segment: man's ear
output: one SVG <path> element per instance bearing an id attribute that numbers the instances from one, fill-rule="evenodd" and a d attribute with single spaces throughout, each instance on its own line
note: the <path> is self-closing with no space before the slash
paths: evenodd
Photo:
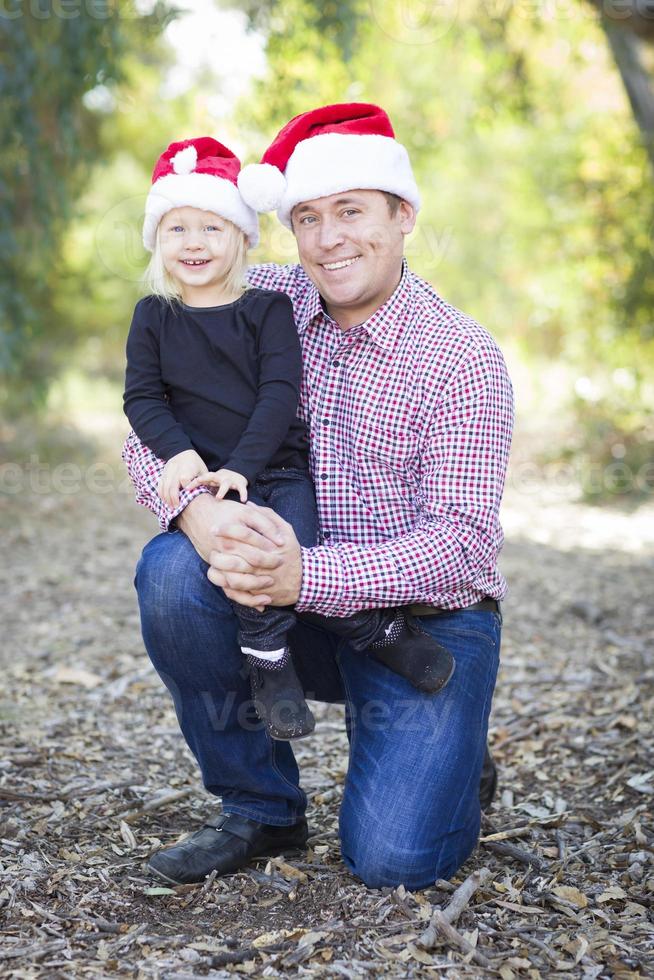
<path id="1" fill-rule="evenodd" d="M 402 234 L 406 236 L 412 232 L 416 224 L 417 214 L 415 210 L 411 204 L 405 200 L 401 200 L 397 213 Z"/>

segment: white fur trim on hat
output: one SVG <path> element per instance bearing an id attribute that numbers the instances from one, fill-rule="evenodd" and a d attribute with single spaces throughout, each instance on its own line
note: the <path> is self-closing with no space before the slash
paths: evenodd
<path id="1" fill-rule="evenodd" d="M 344 191 L 360 189 L 373 189 L 392 193 L 409 202 L 417 211 L 420 207 L 420 196 L 413 174 L 408 154 L 404 146 L 392 138 L 374 134 L 359 135 L 338 133 L 322 133 L 298 143 L 288 162 L 285 173 L 287 188 L 277 213 L 281 222 L 291 229 L 291 211 L 297 204 Z"/>
<path id="2" fill-rule="evenodd" d="M 256 212 L 245 203 L 235 185 L 227 179 L 204 173 L 191 172 L 167 174 L 152 185 L 146 201 L 143 235 L 143 244 L 148 251 L 153 251 L 157 228 L 162 217 L 169 211 L 177 207 L 190 206 L 213 212 L 232 222 L 246 234 L 250 248 L 256 247 L 259 239 L 258 219 Z"/>
<path id="3" fill-rule="evenodd" d="M 284 176 L 278 168 L 266 163 L 261 164 L 250 164 L 241 169 L 237 179 L 239 191 L 246 203 L 259 212 L 267 212 L 275 210 L 281 205 L 287 185 Z"/>

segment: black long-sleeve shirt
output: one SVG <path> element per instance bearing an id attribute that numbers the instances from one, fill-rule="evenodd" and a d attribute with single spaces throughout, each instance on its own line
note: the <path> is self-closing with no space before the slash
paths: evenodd
<path id="1" fill-rule="evenodd" d="M 264 467 L 308 467 L 308 445 L 306 427 L 296 414 L 302 370 L 301 352 L 290 299 L 281 292 L 252 288 L 231 304 L 209 308 L 189 307 L 181 303 L 169 304 L 151 295 L 137 303 L 127 342 L 127 363 L 124 410 L 135 433 L 164 461 L 185 450 L 196 449 L 210 470 L 225 468 L 241 473 L 251 484 Z"/>

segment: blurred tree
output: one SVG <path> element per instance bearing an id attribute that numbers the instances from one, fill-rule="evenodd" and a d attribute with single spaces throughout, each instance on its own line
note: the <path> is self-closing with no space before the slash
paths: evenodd
<path id="1" fill-rule="evenodd" d="M 640 129 L 644 145 L 654 171 L 654 88 L 651 72 L 646 64 L 644 44 L 654 45 L 654 3 L 642 0 L 588 0 L 599 12 L 599 19 L 604 30 L 617 67 L 620 73 L 636 121 Z"/>
<path id="2" fill-rule="evenodd" d="M 333 45 L 344 61 L 349 61 L 356 48 L 359 34 L 370 14 L 369 5 L 363 0 L 309 0 L 303 3 L 289 5 L 288 0 L 243 0 L 236 4 L 230 2 L 229 6 L 238 5 L 246 14 L 252 27 L 262 30 L 273 42 L 276 37 L 288 38 L 288 27 L 292 22 L 296 25 L 298 34 L 306 39 L 308 33 Z"/>
<path id="3" fill-rule="evenodd" d="M 268 72 L 238 109 L 237 117 L 249 127 L 256 149 L 293 115 L 322 102 L 352 100 L 379 102 L 389 110 L 399 137 L 409 150 L 424 201 L 416 231 L 407 248 L 411 264 L 449 298 L 488 325 L 507 348 L 532 364 L 530 409 L 542 430 L 544 404 L 557 428 L 567 411 L 566 443 L 577 460 L 609 463 L 619 457 L 640 469 L 652 455 L 654 392 L 646 365 L 654 358 L 654 284 L 651 236 L 654 192 L 646 158 L 613 68 L 600 21 L 585 3 L 566 8 L 504 2 L 480 5 L 465 0 L 426 5 L 418 0 L 370 0 L 364 18 L 355 0 L 344 23 L 321 22 L 314 0 L 245 0 L 238 4 L 268 31 Z M 268 222 L 265 251 L 287 261 L 290 245 Z M 547 447 L 560 455 L 563 443 L 560 433 Z"/>
<path id="4" fill-rule="evenodd" d="M 106 378 L 121 386 L 124 379 L 124 345 L 134 305 L 143 292 L 142 275 L 149 257 L 142 244 L 143 209 L 154 163 L 171 140 L 216 131 L 205 109 L 206 98 L 195 87 L 175 97 L 165 92 L 165 77 L 158 59 L 147 61 L 133 53 L 122 60 L 122 79 L 113 86 L 111 100 L 94 108 L 95 122 L 100 144 L 111 149 L 102 160 L 97 160 L 90 179 L 76 200 L 76 217 L 67 228 L 61 244 L 61 272 L 54 301 L 58 310 L 69 311 L 66 332 L 76 354 L 72 366 L 96 382 Z M 116 406 L 120 404 L 119 392 L 115 392 Z M 208 82 L 205 91 L 212 92 Z"/>
<path id="5" fill-rule="evenodd" d="M 74 5 L 63 5 L 52 0 L 30 0 L 30 4 L 9 0 L 0 18 L 0 127 L 5 137 L 0 162 L 0 251 L 2 258 L 0 277 L 0 406 L 6 414 L 17 415 L 41 402 L 55 365 L 65 358 L 70 341 L 68 312 L 58 308 L 55 299 L 61 274 L 61 245 L 64 232 L 74 210 L 76 197 L 88 177 L 92 164 L 112 151 L 101 139 L 97 118 L 86 100 L 110 98 L 112 88 L 121 77 L 123 61 L 135 50 L 147 59 L 172 12 L 161 2 L 154 3 L 149 14 L 137 14 L 131 4 L 119 5 L 118 0 L 92 0 Z"/>
<path id="6" fill-rule="evenodd" d="M 651 236 L 654 193 L 647 160 L 598 18 L 590 4 L 537 5 L 498 0 L 480 6 L 471 0 L 333 0 L 220 0 L 243 10 L 267 38 L 267 69 L 229 116 L 211 100 L 223 95 L 216 71 L 197 79 L 194 87 L 175 97 L 167 85 L 167 59 L 156 42 L 165 14 L 127 20 L 106 18 L 70 35 L 62 36 L 62 22 L 0 24 L 3 65 L 0 116 L 10 137 L 0 166 L 0 222 L 0 242 L 7 272 L 0 276 L 0 303 L 4 334 L 0 370 L 13 377 L 11 407 L 20 407 L 35 392 L 23 380 L 44 381 L 63 357 L 94 382 L 109 375 L 115 387 L 107 397 L 118 406 L 125 334 L 146 258 L 140 243 L 143 198 L 154 159 L 169 140 L 207 130 L 254 158 L 289 117 L 323 102 L 354 100 L 384 104 L 410 154 L 424 201 L 417 228 L 406 247 L 411 266 L 498 336 L 515 365 L 530 364 L 522 396 L 522 418 L 535 420 L 555 454 L 561 454 L 560 417 L 567 410 L 565 441 L 575 459 L 638 462 L 651 456 L 654 389 L 647 366 L 654 357 L 654 284 Z M 262 220 L 262 245 L 252 259 L 295 260 L 294 239 L 270 216 Z M 59 57 L 67 63 L 56 72 L 39 66 Z"/>

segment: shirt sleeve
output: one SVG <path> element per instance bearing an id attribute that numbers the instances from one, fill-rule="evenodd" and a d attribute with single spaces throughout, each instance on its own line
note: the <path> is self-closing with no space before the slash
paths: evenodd
<path id="1" fill-rule="evenodd" d="M 241 473 L 251 484 L 269 462 L 281 445 L 296 415 L 302 371 L 301 350 L 290 299 L 283 293 L 269 293 L 254 300 L 252 315 L 254 319 L 257 338 L 258 373 L 258 387 L 256 404 L 245 429 L 224 468 Z"/>
<path id="2" fill-rule="evenodd" d="M 296 609 L 343 617 L 365 608 L 386 607 L 422 602 L 448 607 L 447 595 L 465 586 L 473 586 L 478 575 L 494 562 L 502 540 L 499 515 L 513 426 L 513 392 L 500 349 L 490 344 L 476 350 L 453 376 L 431 411 L 430 423 L 422 441 L 418 522 L 411 532 L 374 547 L 364 547 L 349 543 L 302 549 L 302 585 Z"/>
<path id="3" fill-rule="evenodd" d="M 169 507 L 158 495 L 158 484 L 165 462 L 157 457 L 147 446 L 143 444 L 134 431 L 131 431 L 125 441 L 121 455 L 135 489 L 137 503 L 146 507 L 154 513 L 163 531 L 170 530 L 171 522 L 183 511 L 190 501 L 201 494 L 212 492 L 207 488 L 199 487 L 191 492 L 181 488 L 179 492 L 180 505 L 175 508 Z"/>
<path id="4" fill-rule="evenodd" d="M 125 390 L 123 400 L 124 410 L 133 429 L 141 440 L 160 458 L 167 461 L 178 453 L 195 448 L 169 407 L 166 395 L 166 388 L 161 375 L 159 344 L 160 314 L 156 301 L 151 297 L 140 301 L 135 309 L 127 341 L 126 351 L 127 359 Z"/>

